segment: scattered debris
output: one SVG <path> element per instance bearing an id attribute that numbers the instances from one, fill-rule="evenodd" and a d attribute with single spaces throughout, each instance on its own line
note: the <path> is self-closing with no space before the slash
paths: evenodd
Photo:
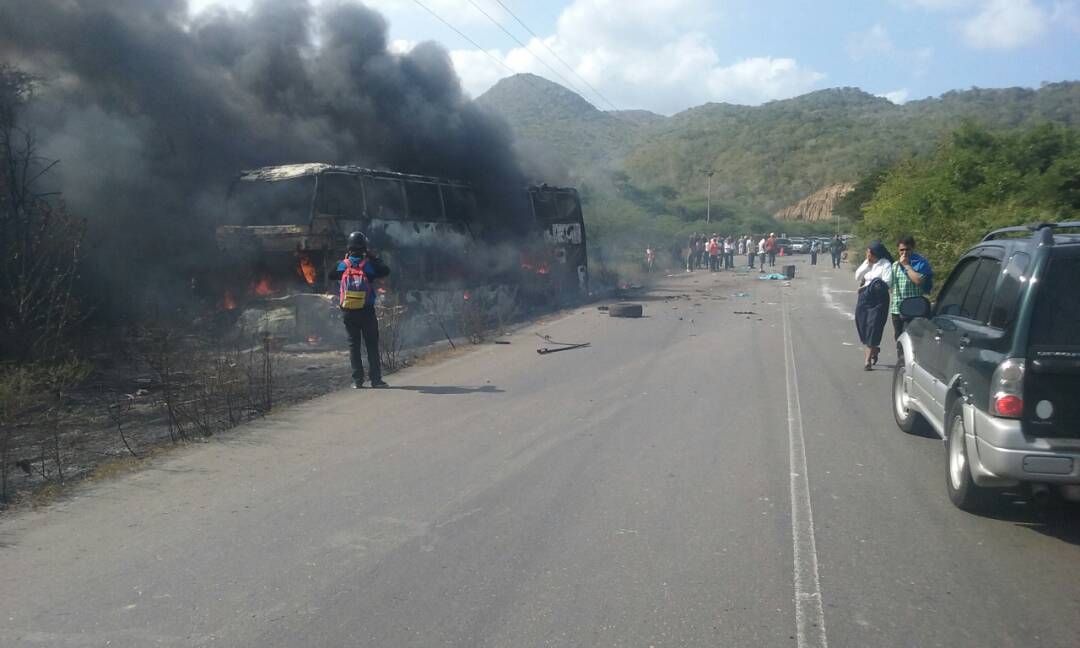
<path id="1" fill-rule="evenodd" d="M 613 317 L 634 318 L 642 317 L 643 313 L 643 306 L 638 303 L 619 303 L 609 306 L 609 316 Z"/>
<path id="2" fill-rule="evenodd" d="M 550 348 L 546 347 L 537 349 L 537 354 L 544 355 L 562 351 L 583 348 L 588 347 L 592 344 L 587 342 L 586 343 L 563 346 L 555 348 Z"/>
<path id="3" fill-rule="evenodd" d="M 757 313 L 753 311 L 734 311 L 733 314 L 740 315 L 756 315 Z"/>
<path id="4" fill-rule="evenodd" d="M 787 280 L 788 278 L 786 275 L 778 273 L 773 273 L 771 274 L 767 274 L 759 275 L 758 278 L 760 280 Z"/>
<path id="5" fill-rule="evenodd" d="M 506 340 L 501 340 L 495 339 L 497 340 L 493 340 L 493 343 L 499 345 L 510 345 L 511 343 L 510 341 Z"/>
<path id="6" fill-rule="evenodd" d="M 598 312 L 599 311 L 603 311 L 605 312 L 609 310 L 609 306 L 605 305 L 602 305 L 597 307 Z"/>
<path id="7" fill-rule="evenodd" d="M 738 292 L 733 294 L 733 296 L 737 298 L 748 298 L 751 296 L 750 293 L 746 292 Z"/>

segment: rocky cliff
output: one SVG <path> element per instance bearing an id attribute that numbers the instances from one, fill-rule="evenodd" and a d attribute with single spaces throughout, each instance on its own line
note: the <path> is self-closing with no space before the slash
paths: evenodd
<path id="1" fill-rule="evenodd" d="M 775 217 L 779 220 L 816 221 L 832 219 L 833 210 L 838 200 L 854 189 L 854 183 L 839 183 L 823 188 L 795 203 L 776 212 Z"/>

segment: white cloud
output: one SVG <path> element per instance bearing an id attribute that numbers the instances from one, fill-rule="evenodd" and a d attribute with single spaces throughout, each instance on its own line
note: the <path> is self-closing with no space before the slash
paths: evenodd
<path id="1" fill-rule="evenodd" d="M 1054 3 L 1051 15 L 1051 20 L 1054 24 L 1063 26 L 1073 31 L 1080 32 L 1080 3 L 1075 0 L 1060 0 Z"/>
<path id="2" fill-rule="evenodd" d="M 509 71 L 488 54 L 501 58 L 504 54 L 493 50 L 488 53 L 480 50 L 452 50 L 450 54 L 451 60 L 467 94 L 473 97 L 477 97 L 488 89 L 500 79 L 510 75 Z"/>
<path id="3" fill-rule="evenodd" d="M 890 55 L 897 50 L 887 30 L 882 24 L 878 23 L 865 32 L 853 32 L 848 38 L 847 51 L 852 60 L 859 61 L 877 56 Z"/>
<path id="4" fill-rule="evenodd" d="M 907 102 L 909 98 L 909 90 L 906 88 L 896 90 L 876 95 L 877 96 L 886 99 L 892 103 L 899 105 L 901 105 Z"/>
<path id="5" fill-rule="evenodd" d="M 934 10 L 955 10 L 967 8 L 982 0 L 899 0 L 900 4 L 910 7 Z"/>
<path id="6" fill-rule="evenodd" d="M 825 78 L 824 74 L 799 67 L 794 59 L 782 58 L 759 57 L 744 59 L 730 66 L 715 69 L 708 75 L 708 86 L 714 99 L 736 102 L 761 103 L 769 100 L 788 97 L 804 93 L 812 89 Z"/>
<path id="7" fill-rule="evenodd" d="M 847 48 L 848 55 L 853 61 L 858 62 L 866 60 L 885 59 L 901 65 L 912 74 L 917 77 L 923 76 L 928 70 L 934 56 L 934 48 L 928 47 L 908 49 L 897 46 L 886 28 L 878 22 L 866 31 L 850 33 L 848 37 Z"/>
<path id="8" fill-rule="evenodd" d="M 598 108 L 607 109 L 611 107 L 587 86 L 594 87 L 619 108 L 643 108 L 669 114 L 710 100 L 754 104 L 801 94 L 814 88 L 825 76 L 799 65 L 795 59 L 769 56 L 747 58 L 733 62 L 721 60 L 704 29 L 720 18 L 714 4 L 704 0 L 575 0 L 559 15 L 555 33 L 544 37 L 543 43 L 571 66 L 580 78 L 567 70 L 534 39 L 528 50 L 519 47 L 499 56 L 515 71 L 534 73 L 575 88 Z M 487 88 L 492 80 L 510 74 L 481 52 L 454 51 L 451 56 L 467 90 L 475 96 Z M 560 79 L 536 59 L 540 55 L 566 79 Z"/>
<path id="9" fill-rule="evenodd" d="M 388 45 L 388 50 L 395 54 L 405 54 L 412 50 L 417 44 L 416 42 L 403 39 L 396 39 L 390 41 Z"/>
<path id="10" fill-rule="evenodd" d="M 967 44 L 977 49 L 1011 49 L 1027 44 L 1043 33 L 1047 29 L 1048 16 L 1044 10 L 1033 4 L 1032 0 L 989 0 L 979 11 L 962 26 L 962 33 Z"/>

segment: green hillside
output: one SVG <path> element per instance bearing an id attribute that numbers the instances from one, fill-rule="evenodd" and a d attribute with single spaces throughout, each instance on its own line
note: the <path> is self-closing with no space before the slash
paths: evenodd
<path id="1" fill-rule="evenodd" d="M 949 134 L 969 120 L 993 131 L 1051 122 L 1080 126 L 1080 82 L 1049 83 L 1036 90 L 1019 88 L 955 90 L 938 97 L 896 105 L 855 88 L 828 89 L 755 107 L 726 104 L 706 104 L 666 117 L 642 111 L 603 112 L 564 87 L 531 75 L 520 75 L 503 80 L 477 100 L 507 120 L 523 146 L 542 148 L 566 167 L 570 181 L 580 186 L 596 228 L 632 237 L 634 243 L 702 228 L 706 199 L 704 170 L 715 170 L 712 182 L 713 227 L 734 231 L 772 227 L 770 214 L 829 184 L 857 180 L 906 158 L 927 155 Z"/>
<path id="2" fill-rule="evenodd" d="M 520 139 L 544 145 L 557 153 L 567 166 L 586 176 L 585 163 L 609 162 L 609 170 L 623 169 L 633 184 L 646 190 L 670 188 L 690 206 L 703 201 L 701 169 L 714 169 L 714 199 L 751 206 L 770 213 L 830 183 L 856 180 L 869 169 L 890 163 L 908 154 L 928 152 L 944 136 L 968 118 L 994 130 L 1051 121 L 1073 125 L 1080 124 L 1080 82 L 1050 83 L 1037 90 L 1015 88 L 954 91 L 937 98 L 915 101 L 899 106 L 854 88 L 829 89 L 755 107 L 707 103 L 667 118 L 644 111 L 602 112 L 568 89 L 532 75 L 520 75 L 503 80 L 477 100 L 505 117 Z"/>
<path id="3" fill-rule="evenodd" d="M 531 148 L 538 146 L 551 152 L 574 174 L 584 174 L 595 162 L 605 162 L 622 153 L 625 147 L 636 139 L 642 128 L 643 117 L 639 114 L 647 111 L 629 111 L 633 115 L 625 118 L 601 111 L 577 94 L 557 84 L 531 74 L 520 74 L 500 81 L 477 99 L 477 103 L 496 112 L 509 122 L 518 139 Z"/>

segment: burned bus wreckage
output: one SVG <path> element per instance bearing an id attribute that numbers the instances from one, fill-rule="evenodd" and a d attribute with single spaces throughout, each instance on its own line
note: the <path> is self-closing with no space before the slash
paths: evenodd
<path id="1" fill-rule="evenodd" d="M 223 290 L 221 308 L 241 312 L 241 325 L 286 338 L 315 338 L 340 335 L 340 326 L 327 324 L 333 315 L 331 295 L 338 290 L 330 276 L 344 252 L 345 239 L 351 231 L 362 231 L 393 271 L 379 289 L 381 302 L 408 310 L 417 340 L 431 337 L 435 330 L 459 329 L 463 311 L 471 307 L 498 321 L 507 321 L 520 313 L 580 302 L 588 295 L 589 281 L 585 229 L 577 190 L 544 185 L 524 187 L 520 206 L 529 213 L 512 215 L 521 226 L 509 236 L 479 217 L 476 194 L 470 185 L 448 179 L 339 165 L 313 163 L 260 168 L 243 172 L 230 189 L 226 223 L 216 229 L 217 247 L 246 268 Z"/>

